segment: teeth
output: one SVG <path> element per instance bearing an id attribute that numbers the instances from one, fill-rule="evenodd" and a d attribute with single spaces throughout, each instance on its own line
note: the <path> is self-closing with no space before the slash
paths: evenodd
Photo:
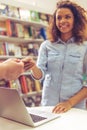
<path id="1" fill-rule="evenodd" d="M 67 25 L 63 25 L 60 27 L 67 27 Z"/>
<path id="2" fill-rule="evenodd" d="M 67 26 L 61 26 L 60 28 L 62 29 L 63 28 L 67 28 Z"/>

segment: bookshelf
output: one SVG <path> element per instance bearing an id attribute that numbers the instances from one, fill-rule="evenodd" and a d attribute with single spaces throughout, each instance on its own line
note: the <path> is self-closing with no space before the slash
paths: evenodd
<path id="1" fill-rule="evenodd" d="M 15 44 L 19 44 L 26 43 L 24 44 L 35 43 L 33 42 L 39 43 L 43 42 L 43 39 L 33 39 L 29 38 L 31 39 L 26 39 L 22 38 L 12 37 L 0 35 L 0 41 L 7 42 L 11 42 L 9 43 L 14 42 Z"/>
<path id="2" fill-rule="evenodd" d="M 45 40 L 41 33 L 40 34 L 41 29 L 45 29 L 46 31 L 47 26 L 47 22 L 45 21 L 44 23 L 45 14 L 42 14 L 38 15 L 39 12 L 35 12 L 33 11 L 31 12 L 38 14 L 36 15 L 41 17 L 40 18 L 42 17 L 42 19 L 39 19 L 35 20 L 30 18 L 26 19 L 21 18 L 19 14 L 19 17 L 18 14 L 16 15 L 17 17 L 15 17 L 8 15 L 7 10 L 4 10 L 7 12 L 3 14 L 3 13 L 0 12 L 0 45 L 4 46 L 3 53 L 1 49 L 0 56 L 0 61 L 6 60 L 6 59 L 15 57 L 18 58 L 23 58 L 27 56 L 28 55 L 32 56 L 33 59 L 37 60 L 38 53 L 31 53 L 32 50 L 37 49 L 36 51 L 38 51 L 40 44 Z M 25 73 L 24 73 L 15 81 L 11 81 L 7 82 L 3 80 L 0 81 L 0 84 L 3 86 L 5 86 L 18 89 L 24 101 L 27 106 L 36 106 L 40 105 L 41 97 L 42 86 L 41 85 L 39 82 L 40 81 L 36 81 L 30 76 L 30 72 L 29 71 Z M 5 5 L 5 9 L 9 8 L 11 9 L 12 8 L 7 5 Z M 20 9 L 21 8 L 17 8 L 18 12 Z M 27 35 L 25 31 L 25 29 L 27 31 Z M 16 53 L 15 51 L 16 49 Z M 18 53 L 17 51 L 18 49 Z M 24 9 L 23 10 L 24 12 Z"/>

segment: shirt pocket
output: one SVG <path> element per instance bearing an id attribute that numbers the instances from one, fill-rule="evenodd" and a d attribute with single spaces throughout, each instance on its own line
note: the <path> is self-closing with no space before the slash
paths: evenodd
<path id="1" fill-rule="evenodd" d="M 81 55 L 79 54 L 69 54 L 68 58 L 68 62 L 72 63 L 73 64 L 79 64 L 77 63 L 81 62 Z"/>
<path id="2" fill-rule="evenodd" d="M 62 56 L 60 52 L 52 52 L 48 54 L 48 63 L 53 63 L 60 62 L 62 60 Z"/>
<path id="3" fill-rule="evenodd" d="M 67 58 L 67 63 L 66 61 L 67 69 L 66 69 L 70 74 L 74 75 L 78 73 L 80 74 L 82 71 L 82 62 L 81 55 L 79 54 L 69 54 Z"/>

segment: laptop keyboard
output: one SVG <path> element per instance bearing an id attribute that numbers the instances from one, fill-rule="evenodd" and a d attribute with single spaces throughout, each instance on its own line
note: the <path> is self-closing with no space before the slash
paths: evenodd
<path id="1" fill-rule="evenodd" d="M 30 114 L 32 118 L 32 119 L 35 123 L 41 121 L 45 119 L 47 119 L 47 118 L 40 116 L 32 114 Z"/>

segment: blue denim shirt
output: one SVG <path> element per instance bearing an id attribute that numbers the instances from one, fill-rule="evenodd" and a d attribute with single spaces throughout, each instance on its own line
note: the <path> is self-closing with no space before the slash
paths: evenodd
<path id="1" fill-rule="evenodd" d="M 42 70 L 43 74 L 43 78 L 39 80 L 43 80 L 43 84 L 42 99 L 42 105 L 47 106 L 53 106 L 59 103 L 68 99 L 77 93 L 83 86 L 83 65 L 84 57 L 87 57 L 87 51 L 86 53 L 87 47 L 87 42 L 84 42 L 84 44 L 78 45 L 74 42 L 74 38 L 71 38 L 71 39 L 66 42 L 68 43 L 64 43 L 60 38 L 57 42 L 53 43 L 47 40 L 42 43 L 39 50 L 39 53 L 37 61 L 37 66 Z M 75 106 L 75 107 L 84 109 L 86 107 L 85 104 L 85 99 Z M 87 67 L 87 63 L 85 61 L 85 68 Z"/>

